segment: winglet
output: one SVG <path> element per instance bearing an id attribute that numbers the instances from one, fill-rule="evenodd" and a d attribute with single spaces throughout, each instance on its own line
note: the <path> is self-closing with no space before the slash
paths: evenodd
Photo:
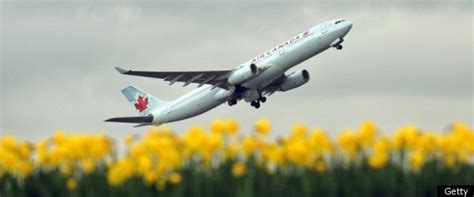
<path id="1" fill-rule="evenodd" d="M 119 67 L 115 67 L 116 70 L 122 74 L 124 74 L 128 72 L 129 72 L 129 70 L 125 70 L 125 69 Z"/>

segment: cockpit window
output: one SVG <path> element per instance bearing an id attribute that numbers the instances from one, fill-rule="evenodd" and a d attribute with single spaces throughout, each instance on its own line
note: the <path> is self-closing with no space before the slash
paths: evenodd
<path id="1" fill-rule="evenodd" d="M 339 20 L 334 23 L 336 24 L 346 21 L 344 20 Z"/>

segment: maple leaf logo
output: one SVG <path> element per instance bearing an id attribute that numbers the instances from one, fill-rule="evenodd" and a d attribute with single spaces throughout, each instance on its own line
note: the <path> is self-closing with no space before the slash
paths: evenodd
<path id="1" fill-rule="evenodd" d="M 148 103 L 148 98 L 143 96 L 139 96 L 135 104 L 134 105 L 136 109 L 140 112 L 142 112 L 147 109 Z"/>

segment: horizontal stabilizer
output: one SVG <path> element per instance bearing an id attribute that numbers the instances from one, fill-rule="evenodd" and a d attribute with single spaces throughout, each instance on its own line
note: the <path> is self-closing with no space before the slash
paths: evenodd
<path id="1" fill-rule="evenodd" d="M 151 116 L 135 116 L 133 117 L 121 117 L 111 118 L 104 121 L 107 122 L 114 122 L 131 123 L 151 123 L 153 121 L 153 117 Z"/>

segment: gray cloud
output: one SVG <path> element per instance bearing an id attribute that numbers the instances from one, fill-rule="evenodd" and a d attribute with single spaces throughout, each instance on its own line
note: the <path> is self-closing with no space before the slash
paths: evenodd
<path id="1" fill-rule="evenodd" d="M 374 119 L 388 130 L 410 121 L 430 129 L 440 129 L 449 122 L 459 120 L 473 124 L 472 12 L 470 0 L 447 3 L 420 2 L 412 4 L 403 2 L 395 3 L 367 1 L 361 4 L 339 2 L 307 3 L 212 3 L 197 4 L 140 2 L 136 3 L 50 3 L 16 2 L 2 3 L 1 40 L 1 133 L 12 133 L 24 138 L 35 139 L 49 135 L 57 128 L 88 132 L 106 130 L 110 135 L 119 136 L 129 132 L 141 132 L 146 129 L 133 129 L 128 125 L 104 124 L 102 120 L 111 116 L 132 115 L 134 111 L 118 91 L 129 84 L 134 84 L 161 98 L 172 99 L 195 87 L 168 86 L 162 81 L 121 76 L 113 70 L 114 66 L 151 70 L 185 70 L 230 68 L 241 63 L 291 36 L 323 21 L 341 17 L 354 21 L 354 27 L 347 37 L 343 51 L 329 50 L 295 68 L 309 70 L 312 78 L 307 85 L 287 93 L 274 95 L 258 112 L 243 103 L 233 108 L 222 106 L 196 118 L 172 124 L 174 128 L 182 130 L 193 124 L 206 123 L 216 117 L 234 117 L 248 126 L 258 117 L 269 117 L 282 134 L 292 123 L 300 121 L 314 126 L 319 125 L 333 131 L 353 125 L 364 119 Z"/>

